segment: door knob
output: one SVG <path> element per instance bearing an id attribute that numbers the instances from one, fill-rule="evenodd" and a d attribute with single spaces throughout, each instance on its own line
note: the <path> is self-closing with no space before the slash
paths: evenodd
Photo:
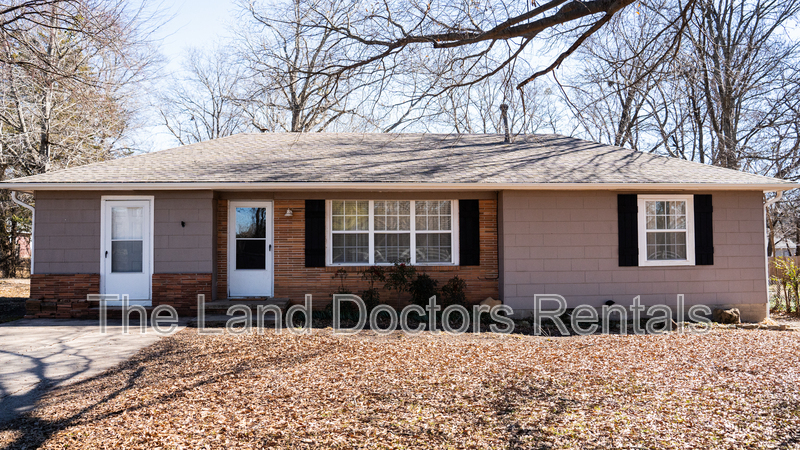
<path id="1" fill-rule="evenodd" d="M 105 258 L 109 257 L 108 256 L 108 251 L 105 251 Z"/>

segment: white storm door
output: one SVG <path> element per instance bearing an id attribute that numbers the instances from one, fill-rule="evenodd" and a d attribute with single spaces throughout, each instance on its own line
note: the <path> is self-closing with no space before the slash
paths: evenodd
<path id="1" fill-rule="evenodd" d="M 112 295 L 128 295 L 132 304 L 149 304 L 151 296 L 152 254 L 152 200 L 103 200 L 102 228 L 103 234 L 102 251 L 102 293 Z"/>
<path id="2" fill-rule="evenodd" d="M 228 266 L 229 270 L 228 281 L 228 297 L 268 297 L 273 295 L 273 217 L 272 202 L 268 201 L 230 201 L 229 218 Z"/>

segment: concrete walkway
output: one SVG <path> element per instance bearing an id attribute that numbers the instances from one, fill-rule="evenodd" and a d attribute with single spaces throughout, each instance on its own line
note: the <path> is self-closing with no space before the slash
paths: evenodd
<path id="1" fill-rule="evenodd" d="M 123 335 L 121 323 L 109 321 L 106 334 L 101 334 L 97 320 L 22 319 L 0 325 L 0 423 L 5 422 L 34 407 L 41 395 L 54 387 L 96 375 L 131 357 L 141 349 L 159 340 L 159 336 L 150 328 L 142 335 L 138 326 L 130 326 L 130 335 Z"/>

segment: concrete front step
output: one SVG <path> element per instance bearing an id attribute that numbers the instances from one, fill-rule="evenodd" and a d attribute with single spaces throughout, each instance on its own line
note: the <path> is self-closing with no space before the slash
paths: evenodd
<path id="1" fill-rule="evenodd" d="M 268 306 L 273 305 L 278 307 L 282 313 L 288 308 L 289 298 L 261 298 L 259 299 L 237 299 L 219 300 L 205 303 L 205 318 L 204 325 L 206 328 L 215 327 L 223 327 L 227 324 L 228 320 L 234 317 L 242 317 L 242 313 L 226 314 L 230 307 L 240 305 L 248 307 L 252 314 L 253 320 L 252 327 L 257 326 L 257 316 L 259 306 Z M 275 322 L 275 317 L 273 312 L 268 312 L 264 314 L 264 326 L 269 327 L 273 326 Z M 191 327 L 196 327 L 199 325 L 196 317 L 187 324 Z"/>
<path id="2" fill-rule="evenodd" d="M 231 306 L 240 305 L 248 306 L 255 314 L 258 306 L 262 306 L 273 305 L 278 306 L 281 310 L 285 310 L 288 306 L 289 300 L 288 298 L 265 298 L 263 299 L 239 299 L 219 300 L 205 303 L 205 309 L 207 313 L 222 311 L 223 315 Z"/>
<path id="3" fill-rule="evenodd" d="M 241 318 L 242 314 L 236 314 L 231 316 L 220 314 L 213 314 L 209 315 L 207 314 L 204 318 L 204 328 L 212 328 L 225 327 L 228 321 L 232 318 Z M 268 313 L 264 315 L 263 327 L 270 328 L 274 326 L 275 322 L 274 314 Z M 193 318 L 188 322 L 187 326 L 192 327 L 199 327 L 199 318 Z M 253 323 L 250 325 L 255 328 L 257 325 L 256 317 L 253 317 Z M 237 328 L 241 327 L 241 323 L 237 324 Z"/>

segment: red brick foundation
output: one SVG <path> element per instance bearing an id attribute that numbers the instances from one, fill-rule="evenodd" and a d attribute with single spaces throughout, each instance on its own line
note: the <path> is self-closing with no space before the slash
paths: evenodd
<path id="1" fill-rule="evenodd" d="M 87 301 L 87 294 L 99 294 L 99 274 L 78 274 L 72 275 L 36 274 L 31 277 L 31 297 L 26 303 L 26 317 L 35 318 L 95 318 L 98 314 L 96 308 L 99 303 Z M 183 274 L 154 274 L 152 278 L 152 307 L 164 304 L 173 306 L 180 314 L 195 314 L 197 309 L 197 294 L 204 294 L 207 301 L 211 301 L 212 287 L 212 273 L 185 273 Z"/>
<path id="2" fill-rule="evenodd" d="M 68 319 L 72 318 L 85 319 L 97 317 L 97 312 L 89 308 L 93 306 L 89 302 L 85 300 L 49 300 L 31 299 L 26 302 L 26 318 L 51 318 Z"/>
<path id="3" fill-rule="evenodd" d="M 90 310 L 90 304 L 87 300 L 87 295 L 99 293 L 100 274 L 32 274 L 30 285 L 30 298 L 26 303 L 26 318 L 91 318 L 94 312 Z"/>
<path id="4" fill-rule="evenodd" d="M 315 309 L 327 306 L 332 300 L 331 294 L 339 288 L 340 280 L 335 277 L 338 267 L 305 268 L 305 200 L 274 200 L 274 259 L 275 276 L 274 296 L 280 298 L 288 298 L 293 302 L 302 302 L 306 293 L 313 295 Z M 476 303 L 490 296 L 495 298 L 499 297 L 498 278 L 498 259 L 497 200 L 479 200 L 481 256 L 480 266 L 418 266 L 417 270 L 428 274 L 439 282 L 439 287 L 443 286 L 449 279 L 457 275 L 467 282 L 467 301 Z M 217 296 L 222 299 L 227 298 L 227 200 L 219 200 L 217 206 Z M 361 273 L 368 267 L 345 267 L 347 274 L 343 286 L 352 292 L 358 293 L 368 288 L 368 282 L 362 279 Z M 388 291 L 377 285 L 381 290 L 380 295 L 383 302 L 399 307 L 407 304 L 408 294 L 397 295 L 394 291 Z M 293 211 L 292 217 L 286 217 L 284 213 L 288 208 Z"/>
<path id="5" fill-rule="evenodd" d="M 32 274 L 30 284 L 30 298 L 40 300 L 86 300 L 88 294 L 98 294 L 99 290 L 100 274 Z"/>
<path id="6" fill-rule="evenodd" d="M 179 313 L 188 314 L 196 313 L 197 309 L 197 294 L 204 294 L 207 302 L 211 301 L 212 295 L 212 274 L 208 273 L 184 273 L 180 274 L 154 274 L 152 278 L 152 306 L 167 305 L 172 305 Z"/>

